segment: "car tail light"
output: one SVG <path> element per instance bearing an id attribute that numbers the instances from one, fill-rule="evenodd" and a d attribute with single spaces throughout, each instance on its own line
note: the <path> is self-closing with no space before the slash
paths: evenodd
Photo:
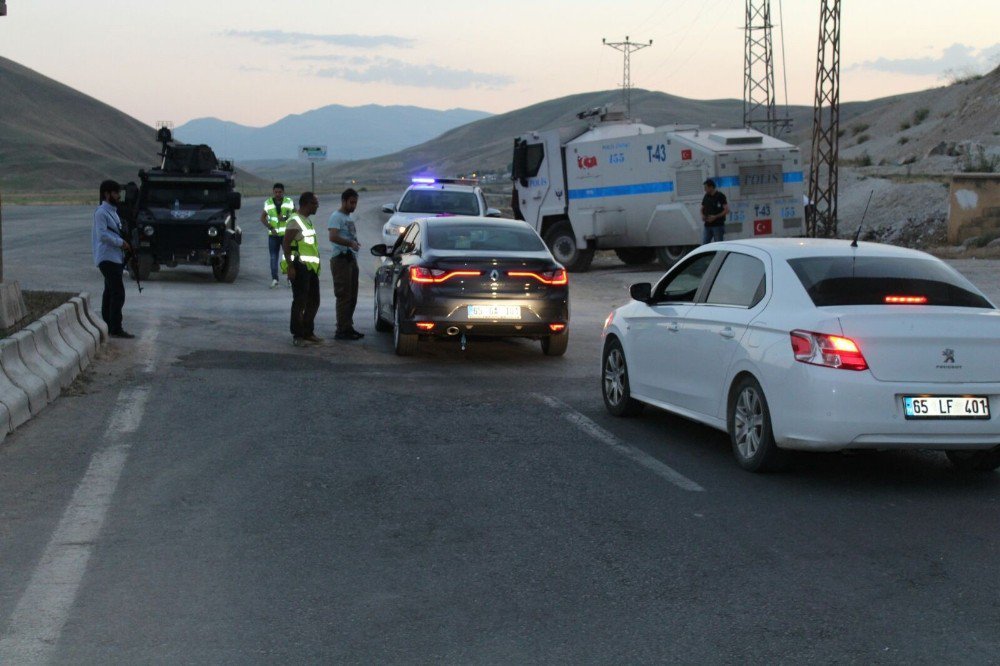
<path id="1" fill-rule="evenodd" d="M 441 283 L 455 277 L 476 277 L 482 275 L 482 271 L 464 270 L 460 270 L 448 271 L 440 269 L 432 269 L 420 266 L 410 266 L 410 281 L 418 283 Z"/>
<path id="2" fill-rule="evenodd" d="M 607 330 L 608 327 L 613 323 L 614 319 L 614 311 L 611 311 L 607 317 L 605 321 L 603 326 L 603 330 Z"/>
<path id="3" fill-rule="evenodd" d="M 568 284 L 568 272 L 561 268 L 548 271 L 539 272 L 527 271 L 507 271 L 508 277 L 518 277 L 533 278 L 546 285 L 561 286 Z"/>
<path id="4" fill-rule="evenodd" d="M 435 322 L 416 322 L 416 329 L 424 331 L 428 331 L 432 330 L 435 326 Z"/>
<path id="5" fill-rule="evenodd" d="M 549 326 L 550 330 L 554 332 L 560 332 L 566 329 L 566 323 L 550 323 Z"/>
<path id="6" fill-rule="evenodd" d="M 918 305 L 927 304 L 928 300 L 926 296 L 898 295 L 887 295 L 884 299 L 885 304 L 905 304 Z"/>
<path id="7" fill-rule="evenodd" d="M 790 332 L 791 343 L 795 359 L 800 362 L 834 368 L 859 371 L 868 369 L 868 365 L 857 343 L 849 338 L 839 336 L 799 330 Z"/>

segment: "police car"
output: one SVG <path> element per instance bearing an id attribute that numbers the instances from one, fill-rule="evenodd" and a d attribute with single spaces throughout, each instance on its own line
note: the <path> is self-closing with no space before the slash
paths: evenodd
<path id="1" fill-rule="evenodd" d="M 390 203 L 382 206 L 382 212 L 391 215 L 382 230 L 384 243 L 390 248 L 413 220 L 421 218 L 457 215 L 487 217 L 501 217 L 501 211 L 487 207 L 484 195 L 476 180 L 470 179 L 458 179 L 419 177 L 411 179 L 411 184 L 403 194 L 398 203 Z"/>

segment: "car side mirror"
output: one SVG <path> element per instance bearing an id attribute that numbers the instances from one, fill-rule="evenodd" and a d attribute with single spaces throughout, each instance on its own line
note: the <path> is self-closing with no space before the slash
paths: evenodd
<path id="1" fill-rule="evenodd" d="M 651 283 L 636 283 L 631 285 L 629 290 L 631 299 L 646 303 L 647 303 L 651 300 L 652 287 Z"/>
<path id="2" fill-rule="evenodd" d="M 230 209 L 235 210 L 239 210 L 241 207 L 241 202 L 242 200 L 240 192 L 234 192 L 229 193 L 228 201 Z"/>
<path id="3" fill-rule="evenodd" d="M 381 212 L 388 214 L 392 214 L 396 212 L 396 205 L 392 203 L 384 204 L 381 208 Z"/>
<path id="4" fill-rule="evenodd" d="M 501 211 L 495 208 L 487 208 L 486 210 L 485 217 L 492 218 L 498 218 L 502 217 Z"/>
<path id="5" fill-rule="evenodd" d="M 371 247 L 370 251 L 373 256 L 383 257 L 389 256 L 389 251 L 386 244 L 378 244 Z"/>

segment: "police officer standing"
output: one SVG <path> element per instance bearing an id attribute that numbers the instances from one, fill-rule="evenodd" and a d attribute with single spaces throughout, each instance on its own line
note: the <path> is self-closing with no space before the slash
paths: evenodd
<path id="1" fill-rule="evenodd" d="M 110 337 L 129 339 L 136 337 L 122 328 L 122 312 L 125 299 L 125 290 L 123 280 L 124 254 L 132 249 L 124 237 L 122 226 L 116 207 L 121 198 L 121 186 L 113 180 L 105 180 L 100 185 L 99 191 L 101 202 L 93 216 L 92 242 L 93 260 L 104 278 L 104 289 L 102 299 L 102 317 L 108 325 Z"/>
<path id="2" fill-rule="evenodd" d="M 282 245 L 284 257 L 281 263 L 282 270 L 286 271 L 292 286 L 293 298 L 291 309 L 290 328 L 295 346 L 302 346 L 318 344 L 324 341 L 314 334 L 314 321 L 320 305 L 320 289 L 319 285 L 320 261 L 318 241 L 315 229 L 310 218 L 318 209 L 318 199 L 314 193 L 306 191 L 300 196 L 298 212 L 291 214 L 288 219 Z"/>
<path id="3" fill-rule="evenodd" d="M 261 215 L 261 222 L 268 231 L 268 242 L 272 280 L 270 288 L 276 288 L 279 283 L 279 261 L 287 220 L 294 211 L 294 204 L 292 198 L 284 196 L 284 185 L 276 182 L 273 187 L 273 197 L 265 199 L 263 211 Z"/>
<path id="4" fill-rule="evenodd" d="M 726 195 L 716 189 L 716 184 L 711 178 L 703 182 L 705 194 L 702 201 L 701 212 L 704 225 L 702 244 L 706 244 L 715 241 L 720 242 L 724 240 L 724 235 L 726 216 L 730 212 Z"/>

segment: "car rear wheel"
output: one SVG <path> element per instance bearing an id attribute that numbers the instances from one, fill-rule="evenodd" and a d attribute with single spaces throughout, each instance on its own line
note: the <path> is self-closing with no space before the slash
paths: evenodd
<path id="1" fill-rule="evenodd" d="M 375 283 L 374 298 L 374 327 L 377 332 L 387 332 L 392 330 L 393 326 L 383 320 L 381 316 L 381 306 L 378 286 L 378 282 Z"/>
<path id="2" fill-rule="evenodd" d="M 562 356 L 567 351 L 569 334 L 568 330 L 564 330 L 562 333 L 545 337 L 541 339 L 541 346 L 543 354 L 550 356 Z"/>
<path id="3" fill-rule="evenodd" d="M 655 249 L 650 247 L 634 247 L 632 248 L 624 248 L 616 249 L 615 253 L 622 262 L 628 265 L 638 265 L 652 263 L 656 257 Z"/>
<path id="4" fill-rule="evenodd" d="M 615 416 L 633 416 L 639 414 L 643 409 L 643 404 L 631 397 L 627 365 L 621 343 L 615 338 L 611 338 L 605 346 L 602 362 L 602 393 L 607 410 Z"/>
<path id="5" fill-rule="evenodd" d="M 989 472 L 997 470 L 1000 466 L 1000 447 L 991 450 L 981 451 L 947 451 L 946 454 L 952 465 L 957 469 L 964 472 Z"/>
<path id="6" fill-rule="evenodd" d="M 738 464 L 744 469 L 754 472 L 774 471 L 782 467 L 786 458 L 784 452 L 778 448 L 774 440 L 767 401 L 758 382 L 750 376 L 745 376 L 736 385 L 731 393 L 728 410 L 728 426 L 733 452 Z"/>
<path id="7" fill-rule="evenodd" d="M 399 307 L 398 303 L 394 309 L 393 334 L 394 350 L 397 355 L 402 356 L 408 356 L 413 354 L 416 350 L 418 339 L 417 334 L 405 334 L 401 332 L 401 328 Z"/>
<path id="8" fill-rule="evenodd" d="M 545 235 L 545 241 L 555 259 L 570 271 L 579 272 L 584 272 L 588 270 L 594 256 L 594 250 L 589 248 L 580 248 L 577 244 L 577 240 L 569 221 L 562 221 L 555 224 Z"/>
<path id="9" fill-rule="evenodd" d="M 667 267 L 670 267 L 686 255 L 695 246 L 665 246 L 657 248 L 655 252 L 659 261 Z"/>

